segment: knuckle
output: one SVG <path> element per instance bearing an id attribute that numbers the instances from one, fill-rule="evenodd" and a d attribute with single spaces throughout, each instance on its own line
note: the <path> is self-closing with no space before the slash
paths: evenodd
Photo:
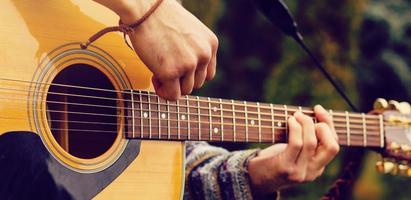
<path id="1" fill-rule="evenodd" d="M 330 145 L 331 147 L 330 146 L 329 150 L 332 155 L 335 155 L 339 152 L 340 148 L 338 144 L 334 144 L 336 145 Z"/>
<path id="2" fill-rule="evenodd" d="M 303 142 L 299 140 L 300 141 L 294 141 L 292 145 L 292 148 L 297 149 L 295 150 L 299 150 L 303 148 Z"/>
<path id="3" fill-rule="evenodd" d="M 314 151 L 317 147 L 317 142 L 314 140 L 310 140 L 305 143 L 305 148 L 309 151 Z"/>
<path id="4" fill-rule="evenodd" d="M 305 181 L 311 182 L 315 180 L 317 177 L 316 175 L 307 175 L 307 177 L 305 177 Z"/>
<path id="5" fill-rule="evenodd" d="M 319 124 L 318 122 L 318 128 L 319 126 L 320 130 L 325 131 L 330 131 L 330 127 L 328 126 L 329 125 L 324 122 L 320 122 Z"/>
<path id="6" fill-rule="evenodd" d="M 177 79 L 181 76 L 180 75 L 175 69 L 168 68 L 170 67 L 165 67 L 165 68 L 156 73 L 156 75 L 158 78 L 158 79 L 162 81 L 167 80 L 172 80 Z"/>
<path id="7" fill-rule="evenodd" d="M 325 146 L 325 150 L 326 152 L 329 156 L 333 156 L 336 155 L 339 151 L 339 145 L 335 144 L 329 144 Z"/>
<path id="8" fill-rule="evenodd" d="M 197 66 L 197 62 L 193 59 L 188 59 L 185 61 L 183 61 L 181 65 L 182 71 L 195 71 L 195 70 Z"/>
<path id="9" fill-rule="evenodd" d="M 290 174 L 288 177 L 289 180 L 296 183 L 303 183 L 305 181 L 305 177 L 303 173 L 293 173 L 295 174 Z"/>
<path id="10" fill-rule="evenodd" d="M 213 32 L 211 35 L 210 42 L 212 49 L 213 50 L 217 50 L 219 45 L 219 41 L 217 37 Z"/>
<path id="11" fill-rule="evenodd" d="M 208 64 L 211 59 L 212 56 L 211 51 L 207 50 L 207 48 L 202 48 L 198 54 L 198 56 L 199 62 L 204 63 L 202 64 Z M 205 65 L 203 66 L 206 67 Z"/>
<path id="12" fill-rule="evenodd" d="M 292 131 L 298 132 L 301 133 L 302 131 L 302 127 L 299 123 L 295 123 L 291 122 L 290 124 L 289 122 L 289 128 L 293 130 Z"/>
<path id="13" fill-rule="evenodd" d="M 183 95 L 187 95 L 191 93 L 193 89 L 194 88 L 188 87 L 184 88 L 182 88 L 181 93 Z"/>
<path id="14" fill-rule="evenodd" d="M 303 123 L 308 124 L 313 124 L 313 119 L 307 115 L 303 115 L 302 119 Z"/>

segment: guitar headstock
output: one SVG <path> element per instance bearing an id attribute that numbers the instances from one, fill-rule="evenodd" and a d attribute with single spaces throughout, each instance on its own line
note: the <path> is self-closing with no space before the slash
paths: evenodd
<path id="1" fill-rule="evenodd" d="M 392 100 L 388 101 L 380 98 L 375 101 L 373 112 L 384 115 L 385 147 L 382 154 L 383 158 L 384 157 L 382 161 L 377 162 L 376 166 L 378 171 L 382 173 L 398 174 L 411 177 L 411 107 L 409 103 L 405 102 L 399 102 Z"/>

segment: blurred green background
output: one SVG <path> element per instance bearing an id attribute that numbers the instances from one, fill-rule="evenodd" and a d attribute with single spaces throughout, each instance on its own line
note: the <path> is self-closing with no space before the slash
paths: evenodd
<path id="1" fill-rule="evenodd" d="M 404 101 L 410 101 L 411 93 L 411 71 L 411 0 L 285 0 L 291 10 L 308 45 L 359 108 L 365 112 L 372 109 L 373 101 L 379 97 Z M 319 104 L 338 110 L 349 110 L 346 104 L 331 85 L 322 75 L 300 48 L 292 39 L 286 37 L 259 14 L 255 9 L 252 0 L 184 0 L 183 5 L 212 29 L 218 37 L 220 43 L 218 55 L 217 74 L 214 80 L 208 83 L 200 90 L 196 91 L 197 95 L 286 104 L 308 106 Z M 374 163 L 380 159 L 379 155 L 373 152 L 367 151 L 359 154 L 363 163 L 351 197 L 355 199 L 411 199 L 411 178 L 377 174 Z M 327 169 L 323 176 L 314 182 L 285 190 L 282 194 L 283 199 L 319 199 L 329 188 L 353 153 L 343 149 L 339 155 Z M 245 148 L 245 144 L 240 145 L 224 144 L 229 149 Z"/>

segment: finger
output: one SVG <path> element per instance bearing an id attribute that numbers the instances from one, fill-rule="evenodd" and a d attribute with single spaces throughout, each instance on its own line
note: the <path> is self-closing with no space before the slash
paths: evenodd
<path id="1" fill-rule="evenodd" d="M 295 117 L 290 117 L 288 120 L 289 135 L 288 138 L 288 144 L 285 150 L 284 149 L 284 154 L 287 161 L 292 164 L 295 164 L 298 157 L 301 151 L 303 145 L 302 132 L 302 128 L 298 122 L 296 121 Z"/>
<path id="2" fill-rule="evenodd" d="M 339 151 L 339 146 L 337 142 L 333 137 L 331 128 L 324 122 L 323 122 L 315 124 L 316 135 L 319 141 L 319 145 L 316 152 L 312 160 L 312 165 L 314 169 L 321 169 L 331 161 Z"/>
<path id="3" fill-rule="evenodd" d="M 155 76 L 152 77 L 152 82 L 156 92 L 156 94 L 165 99 L 170 100 L 177 100 L 181 95 L 180 87 L 180 83 L 179 79 L 170 80 L 162 81 L 160 80 Z"/>
<path id="4" fill-rule="evenodd" d="M 299 122 L 302 127 L 303 147 L 301 152 L 300 155 L 297 160 L 297 164 L 302 170 L 306 170 L 309 162 L 311 158 L 315 155 L 315 151 L 317 147 L 317 140 L 315 132 L 314 123 L 312 119 L 308 116 L 298 111 L 294 114 L 294 115 L 297 121 L 298 122 Z"/>
<path id="5" fill-rule="evenodd" d="M 194 73 L 195 75 L 194 71 L 190 71 L 183 77 L 182 77 L 180 81 L 181 85 L 181 94 L 183 95 L 187 95 L 191 93 L 193 89 L 194 85 L 194 79 L 195 81 Z"/>
<path id="6" fill-rule="evenodd" d="M 333 120 L 331 115 L 320 105 L 316 105 L 314 108 L 315 117 L 317 118 L 319 122 L 323 122 L 327 124 L 330 128 L 331 127 L 333 137 L 338 141 L 338 135 L 336 133 L 334 126 Z"/>
<path id="7" fill-rule="evenodd" d="M 207 56 L 203 56 L 203 58 L 199 60 L 198 66 L 197 66 L 195 74 L 195 78 L 194 87 L 196 88 L 200 88 L 204 83 L 205 82 L 208 71 L 207 69 L 211 61 L 211 56 Z M 209 55 L 211 55 L 211 53 L 209 53 Z M 211 52 L 211 50 L 209 51 Z M 207 55 L 206 53 L 205 55 Z"/>
<path id="8" fill-rule="evenodd" d="M 210 62 L 208 66 L 207 67 L 207 73 L 206 80 L 210 80 L 214 78 L 216 71 L 216 56 L 217 50 L 215 50 L 212 55 L 211 61 Z"/>
<path id="9" fill-rule="evenodd" d="M 204 83 L 206 79 L 207 73 L 207 69 L 204 67 L 205 68 L 196 70 L 195 75 L 195 77 L 194 88 L 199 89 L 197 88 L 201 88 Z"/>

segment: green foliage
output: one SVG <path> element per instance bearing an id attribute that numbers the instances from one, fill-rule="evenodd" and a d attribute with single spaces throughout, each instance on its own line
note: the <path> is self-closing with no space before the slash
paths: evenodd
<path id="1" fill-rule="evenodd" d="M 297 21 L 307 44 L 347 93 L 362 110 L 366 111 L 370 110 L 374 100 L 379 97 L 404 101 L 410 100 L 411 88 L 406 87 L 411 84 L 411 8 L 411 2 L 404 0 L 335 0 L 331 1 L 315 0 L 286 0 Z M 211 26 L 220 40 L 217 77 L 196 93 L 202 95 L 247 100 L 311 106 L 318 104 L 338 110 L 348 109 L 347 105 L 294 41 L 286 37 L 255 11 L 252 0 L 186 0 L 185 3 L 194 14 Z M 354 189 L 356 199 L 410 199 L 411 179 L 378 175 L 373 166 L 377 160 L 375 153 L 367 154 L 364 164 L 364 169 Z M 307 184 L 283 191 L 283 197 L 287 199 L 317 199 L 324 194 L 345 164 L 340 155 L 316 182 Z M 232 149 L 244 147 L 230 145 Z"/>

